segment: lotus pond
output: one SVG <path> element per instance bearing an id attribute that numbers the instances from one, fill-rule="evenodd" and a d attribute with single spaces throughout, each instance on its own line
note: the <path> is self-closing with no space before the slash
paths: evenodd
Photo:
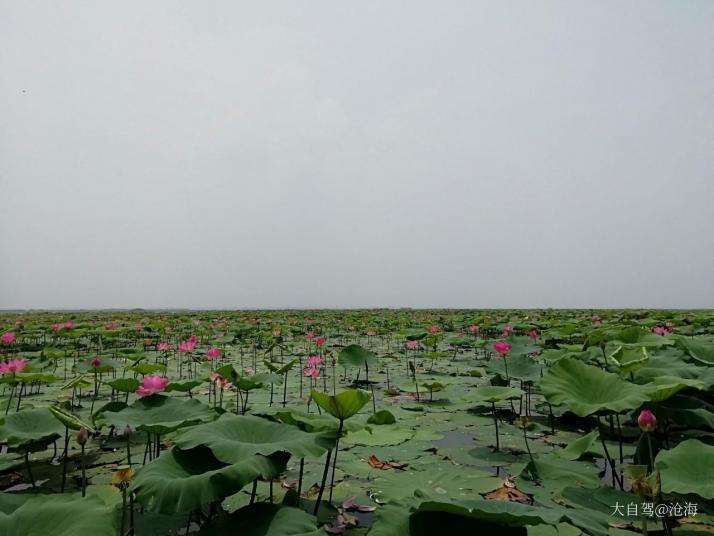
<path id="1" fill-rule="evenodd" d="M 367 534 L 378 536 L 453 534 L 520 534 L 548 536 L 711 533 L 714 529 L 714 313 L 707 311 L 366 311 L 322 311 L 5 313 L 0 316 L 0 446 L 0 534 L 32 536 L 210 534 L 270 535 Z"/>

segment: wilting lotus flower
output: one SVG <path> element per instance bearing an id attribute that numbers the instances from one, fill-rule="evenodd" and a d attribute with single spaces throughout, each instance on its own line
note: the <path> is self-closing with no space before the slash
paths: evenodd
<path id="1" fill-rule="evenodd" d="M 162 342 L 157 345 L 157 349 L 160 351 L 169 351 L 171 350 L 171 346 L 170 344 L 166 342 Z"/>
<path id="2" fill-rule="evenodd" d="M 429 330 L 431 334 L 435 334 L 439 332 L 439 330 L 438 326 L 434 325 L 432 325 Z"/>
<path id="3" fill-rule="evenodd" d="M 672 332 L 674 329 L 674 324 L 670 321 L 665 324 L 665 329 L 666 327 L 667 331 Z"/>
<path id="4" fill-rule="evenodd" d="M 314 332 L 312 331 L 308 331 L 306 334 L 306 339 L 309 341 L 313 339 L 314 337 Z"/>
<path id="5" fill-rule="evenodd" d="M 134 324 L 133 329 L 137 331 L 139 331 L 143 329 L 143 325 L 142 322 L 138 322 Z"/>
<path id="6" fill-rule="evenodd" d="M 322 358 L 318 356 L 310 356 L 307 360 L 307 365 L 311 367 L 316 367 L 321 365 L 322 363 Z"/>
<path id="7" fill-rule="evenodd" d="M 458 334 L 458 337 L 463 338 L 465 336 L 465 332 L 462 330 L 460 330 Z"/>
<path id="8" fill-rule="evenodd" d="M 496 352 L 501 356 L 505 357 L 512 349 L 512 345 L 504 341 L 500 341 L 495 343 L 493 347 Z"/>
<path id="9" fill-rule="evenodd" d="M 105 326 L 105 330 L 110 331 L 115 331 L 116 329 L 116 324 L 114 323 L 110 323 L 106 325 Z"/>
<path id="10" fill-rule="evenodd" d="M 4 332 L 0 338 L 0 343 L 7 346 L 12 345 L 16 340 L 16 336 L 14 332 Z"/>
<path id="11" fill-rule="evenodd" d="M 221 355 L 221 351 L 217 348 L 210 348 L 206 353 L 207 358 L 212 360 L 214 359 L 218 359 Z"/>
<path id="12" fill-rule="evenodd" d="M 101 362 L 99 357 L 97 355 L 91 362 L 91 366 L 94 368 L 98 368 L 101 366 Z"/>
<path id="13" fill-rule="evenodd" d="M 405 343 L 405 347 L 410 350 L 416 350 L 420 349 L 420 344 L 418 340 L 410 340 Z"/>
<path id="14" fill-rule="evenodd" d="M 591 318 L 591 322 L 595 325 L 599 325 L 602 323 L 601 318 L 599 315 L 593 315 Z"/>
<path id="15" fill-rule="evenodd" d="M 169 383 L 169 379 L 155 375 L 150 376 L 145 376 L 142 385 L 137 389 L 136 394 L 140 397 L 149 396 L 164 390 Z"/>
<path id="16" fill-rule="evenodd" d="M 164 329 L 165 333 L 171 333 L 173 331 L 172 328 L 173 327 L 167 326 Z"/>
<path id="17" fill-rule="evenodd" d="M 23 358 L 15 358 L 17 359 L 12 359 L 6 362 L 0 363 L 0 374 L 17 373 L 23 372 L 27 366 L 28 360 Z"/>
<path id="18" fill-rule="evenodd" d="M 651 432 L 655 430 L 657 424 L 657 420 L 654 414 L 650 410 L 644 409 L 640 414 L 638 418 L 638 424 L 643 432 Z"/>
<path id="19" fill-rule="evenodd" d="M 368 330 L 366 334 L 367 337 L 373 337 L 377 335 L 375 331 L 371 330 Z"/>
<path id="20" fill-rule="evenodd" d="M 317 378 L 320 376 L 320 372 L 318 368 L 313 367 L 309 367 L 304 370 L 304 376 L 313 378 Z"/>
<path id="21" fill-rule="evenodd" d="M 528 336 L 531 340 L 536 341 L 538 336 L 538 334 L 536 330 L 534 329 L 528 333 Z"/>
<path id="22" fill-rule="evenodd" d="M 479 332 L 480 328 L 480 326 L 476 325 L 470 325 L 469 328 L 468 328 L 471 333 L 475 333 Z"/>
<path id="23" fill-rule="evenodd" d="M 324 345 L 326 341 L 324 337 L 317 337 L 315 340 L 316 344 L 321 347 L 324 346 Z"/>
<path id="24" fill-rule="evenodd" d="M 280 329 L 276 329 L 272 331 L 273 337 L 277 338 L 281 336 L 281 331 Z"/>
<path id="25" fill-rule="evenodd" d="M 503 334 L 502 332 L 502 337 L 507 337 L 512 333 L 514 328 L 513 327 L 511 324 L 508 324 L 504 329 Z"/>

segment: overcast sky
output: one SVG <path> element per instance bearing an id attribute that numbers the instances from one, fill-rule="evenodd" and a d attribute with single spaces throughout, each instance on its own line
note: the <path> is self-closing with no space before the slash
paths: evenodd
<path id="1" fill-rule="evenodd" d="M 714 301 L 714 3 L 708 0 L 551 2 L 464 1 L 308 2 L 48 1 L 0 0 L 0 308 L 119 307 L 349 307 L 372 306 L 451 307 L 713 307 Z"/>

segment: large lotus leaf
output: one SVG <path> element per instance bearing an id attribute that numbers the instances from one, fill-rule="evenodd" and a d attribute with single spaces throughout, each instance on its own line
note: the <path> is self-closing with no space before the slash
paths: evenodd
<path id="1" fill-rule="evenodd" d="M 132 487 L 140 504 L 151 511 L 167 514 L 188 513 L 206 504 L 222 499 L 239 491 L 246 485 L 259 478 L 266 479 L 275 477 L 285 469 L 289 454 L 281 452 L 269 456 L 251 455 L 234 464 L 226 464 L 218 460 L 207 447 L 202 446 L 187 450 L 174 448 L 138 470 Z"/>
<path id="2" fill-rule="evenodd" d="M 281 408 L 271 412 L 267 411 L 259 415 L 261 415 L 279 422 L 295 426 L 302 430 L 312 433 L 330 431 L 337 431 L 338 424 L 332 417 L 325 414 L 321 415 L 316 413 L 307 413 L 293 409 L 290 410 Z M 363 424 L 356 422 L 346 421 L 344 424 L 344 430 L 348 431 L 356 431 L 362 428 Z"/>
<path id="3" fill-rule="evenodd" d="M 356 344 L 352 344 L 342 349 L 339 354 L 339 364 L 344 367 L 361 367 L 375 365 L 378 363 L 378 359 L 374 353 Z"/>
<path id="4" fill-rule="evenodd" d="M 678 343 L 682 348 L 691 358 L 700 363 L 710 366 L 714 366 L 714 341 L 683 337 L 678 340 Z"/>
<path id="5" fill-rule="evenodd" d="M 49 407 L 49 411 L 66 427 L 73 430 L 80 430 L 83 426 L 89 433 L 95 433 L 96 431 L 94 427 L 84 421 L 78 416 L 61 405 L 54 405 Z"/>
<path id="6" fill-rule="evenodd" d="M 665 493 L 679 493 L 683 494 L 694 493 L 706 499 L 714 499 L 714 446 L 708 445 L 696 439 L 692 439 L 682 442 L 673 449 L 660 451 L 656 457 L 655 464 L 660 470 L 662 489 Z"/>
<path id="7" fill-rule="evenodd" d="M 545 508 L 527 505 L 516 502 L 487 500 L 481 499 L 462 500 L 459 505 L 448 502 L 424 502 L 417 509 L 416 513 L 435 512 L 444 512 L 472 518 L 498 526 L 507 527 L 523 527 L 527 525 L 550 524 L 555 524 L 566 519 L 562 510 L 555 508 Z M 491 526 L 487 527 L 499 534 L 510 534 L 507 530 Z M 412 515 L 410 526 L 412 530 L 412 535 L 416 516 Z M 525 534 L 522 532 L 510 532 L 514 534 Z"/>
<path id="8" fill-rule="evenodd" d="M 620 379 L 618 375 L 606 372 L 598 368 L 570 358 L 565 358 L 553 364 L 539 384 L 544 395 L 549 402 L 557 406 L 562 405 L 580 417 L 584 417 L 600 411 L 610 411 L 619 412 L 635 409 L 649 399 L 649 389 Z"/>
<path id="9" fill-rule="evenodd" d="M 110 381 L 104 382 L 115 390 L 120 392 L 131 393 L 135 392 L 141 384 L 140 380 L 133 378 L 118 378 Z"/>
<path id="10" fill-rule="evenodd" d="M 519 389 L 502 386 L 486 386 L 478 387 L 478 388 L 467 394 L 462 397 L 463 400 L 468 402 L 487 403 L 492 403 L 519 398 L 525 393 Z"/>
<path id="11" fill-rule="evenodd" d="M 404 472 L 385 471 L 380 473 L 373 482 L 371 488 L 380 501 L 391 503 L 408 498 L 419 498 L 423 500 L 457 500 L 473 498 L 475 494 L 484 493 L 495 490 L 503 485 L 503 481 L 490 473 L 470 467 L 468 471 L 449 465 L 444 466 L 436 465 L 427 471 L 411 470 Z"/>
<path id="12" fill-rule="evenodd" d="M 657 352 L 650 355 L 650 359 L 645 363 L 643 367 L 634 372 L 634 378 L 636 383 L 646 383 L 660 376 L 676 376 L 682 378 L 689 379 L 698 378 L 703 368 L 687 362 L 684 359 L 684 354 L 681 350 L 672 347 Z"/>
<path id="13" fill-rule="evenodd" d="M 497 374 L 504 378 L 506 377 L 506 367 L 508 371 L 508 377 L 515 379 L 532 382 L 536 381 L 540 379 L 543 366 L 531 357 L 526 355 L 517 355 L 509 356 L 504 359 L 499 358 L 490 360 L 485 367 L 489 372 Z"/>
<path id="14" fill-rule="evenodd" d="M 221 517 L 219 521 L 200 531 L 198 536 L 218 536 L 228 534 L 238 534 L 242 536 L 301 536 L 313 533 L 317 530 L 315 517 L 298 508 L 265 503 L 256 503 L 237 510 L 229 516 Z M 325 534 L 322 530 L 315 534 Z"/>
<path id="15" fill-rule="evenodd" d="M 98 497 L 92 495 L 82 498 L 77 494 L 54 494 L 56 495 L 23 496 L 23 503 L 11 513 L 0 513 L 0 536 L 74 536 L 88 534 L 95 536 L 115 536 L 119 531 L 118 512 L 113 505 L 108 505 Z"/>
<path id="16" fill-rule="evenodd" d="M 607 487 L 599 487 L 595 489 L 573 486 L 563 489 L 559 496 L 558 502 L 571 506 L 566 511 L 574 524 L 592 534 L 596 535 L 600 534 L 604 536 L 608 534 L 608 526 L 612 522 L 613 506 L 617 504 L 623 505 L 642 502 L 634 494 L 628 493 L 615 488 Z M 619 519 L 623 522 L 637 523 L 639 518 L 624 515 Z M 626 514 L 626 508 L 623 508 L 623 514 Z"/>
<path id="17" fill-rule="evenodd" d="M 370 399 L 370 394 L 364 390 L 358 389 L 349 389 L 334 396 L 314 390 L 311 391 L 311 397 L 320 407 L 331 415 L 341 420 L 347 419 L 358 413 Z"/>
<path id="18" fill-rule="evenodd" d="M 319 457 L 329 448 L 333 448 L 336 434 L 327 432 L 317 433 L 309 433 L 287 424 L 283 424 L 258 417 L 245 415 L 240 416 L 227 412 L 215 421 L 188 429 L 177 438 L 176 445 L 184 450 L 203 445 L 209 448 L 219 460 L 225 463 L 235 463 L 248 456 L 255 454 L 269 455 L 275 452 L 282 451 L 288 452 L 298 458 L 309 457 Z"/>
<path id="19" fill-rule="evenodd" d="M 644 385 L 650 389 L 650 399 L 654 402 L 660 402 L 667 399 L 684 389 L 691 388 L 701 390 L 705 389 L 705 385 L 702 381 L 691 379 L 685 379 L 677 377 L 667 376 L 661 376 L 656 378 L 651 382 Z"/>
<path id="20" fill-rule="evenodd" d="M 172 382 L 167 385 L 165 389 L 166 392 L 170 392 L 174 391 L 181 392 L 189 392 L 204 383 L 205 380 L 188 380 L 181 382 Z"/>
<path id="21" fill-rule="evenodd" d="M 645 365 L 649 358 L 649 354 L 644 346 L 619 346 L 607 356 L 608 362 L 615 365 L 620 372 L 628 373 L 638 369 Z"/>
<path id="22" fill-rule="evenodd" d="M 126 408 L 118 412 L 107 411 L 103 413 L 101 418 L 103 422 L 109 425 L 113 425 L 118 429 L 122 430 L 128 425 L 137 430 L 160 434 L 164 434 L 180 428 L 216 419 L 216 412 L 196 399 L 182 399 L 157 395 L 151 395 L 137 400 Z"/>
<path id="23" fill-rule="evenodd" d="M 589 433 L 580 437 L 569 444 L 563 449 L 556 452 L 556 455 L 567 460 L 576 460 L 590 449 L 599 436 L 598 430 L 594 430 Z"/>
<path id="24" fill-rule="evenodd" d="M 678 425 L 694 427 L 706 426 L 714 429 L 714 405 L 699 397 L 686 395 L 679 393 L 659 404 L 658 413 L 664 413 L 672 422 L 676 422 Z"/>
<path id="25" fill-rule="evenodd" d="M 544 487 L 551 492 L 561 490 L 568 486 L 575 484 L 589 488 L 594 488 L 599 486 L 598 468 L 593 464 L 584 462 L 569 461 L 555 455 L 545 455 L 537 457 L 527 465 L 521 474 L 524 479 L 536 479 L 539 485 Z"/>
<path id="26" fill-rule="evenodd" d="M 527 356 L 542 349 L 539 345 L 535 343 L 527 336 L 509 336 L 506 340 L 512 347 L 508 357 L 523 356 Z"/>
<path id="27" fill-rule="evenodd" d="M 47 407 L 35 409 L 29 409 L 7 415 L 0 427 L 0 443 L 6 443 L 11 447 L 27 446 L 32 444 L 41 445 L 50 443 L 61 437 L 65 431 L 65 427 L 52 414 Z"/>

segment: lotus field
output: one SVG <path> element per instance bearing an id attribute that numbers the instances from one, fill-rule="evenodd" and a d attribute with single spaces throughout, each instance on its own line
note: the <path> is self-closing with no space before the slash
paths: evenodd
<path id="1" fill-rule="evenodd" d="M 0 317 L 0 488 L 0 535 L 30 536 L 223 534 L 280 536 L 334 534 L 385 536 L 460 534 L 555 536 L 653 534 L 703 535 L 714 531 L 714 313 L 703 311 L 511 311 L 326 310 L 320 311 L 3 313 Z"/>

